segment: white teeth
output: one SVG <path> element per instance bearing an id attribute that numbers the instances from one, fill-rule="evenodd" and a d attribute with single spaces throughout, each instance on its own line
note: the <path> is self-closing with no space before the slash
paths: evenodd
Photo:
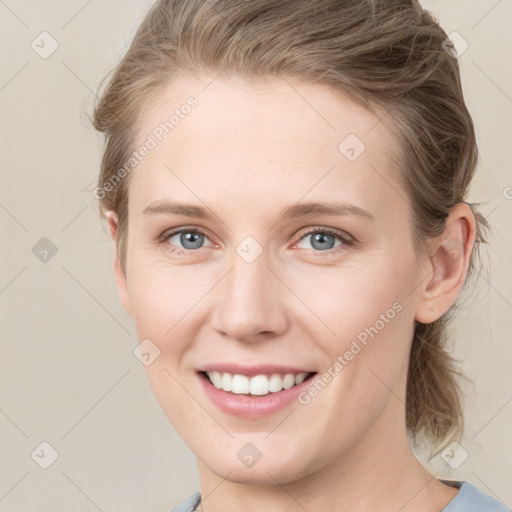
<path id="1" fill-rule="evenodd" d="M 248 394 L 250 389 L 250 381 L 248 377 L 240 374 L 234 374 L 232 381 L 232 393 L 239 394 Z"/>
<path id="2" fill-rule="evenodd" d="M 224 373 L 222 376 L 221 383 L 221 388 L 225 391 L 231 391 L 232 389 L 232 375 L 228 373 Z"/>
<path id="3" fill-rule="evenodd" d="M 255 395 L 264 395 L 268 394 L 269 390 L 269 385 L 268 378 L 264 375 L 259 375 L 251 378 L 250 383 L 250 394 Z"/>
<path id="4" fill-rule="evenodd" d="M 286 374 L 283 380 L 283 384 L 282 384 L 284 389 L 288 389 L 294 386 L 295 382 L 295 375 L 291 374 Z"/>
<path id="5" fill-rule="evenodd" d="M 270 392 L 277 392 L 281 391 L 283 387 L 282 384 L 282 378 L 280 374 L 272 374 L 270 379 L 269 381 L 268 388 Z"/>
<path id="6" fill-rule="evenodd" d="M 303 382 L 307 376 L 309 374 L 305 373 L 301 373 L 295 376 L 295 385 L 297 385 Z"/>
<path id="7" fill-rule="evenodd" d="M 303 382 L 309 374 L 307 372 L 296 374 L 287 373 L 283 374 L 274 373 L 269 376 L 262 374 L 251 377 L 239 374 L 232 374 L 225 372 L 211 371 L 213 372 L 206 372 L 213 385 L 218 389 L 237 394 L 265 395 L 278 392 L 284 389 L 288 389 Z"/>
<path id="8" fill-rule="evenodd" d="M 213 373 L 212 371 L 210 378 L 212 382 L 216 388 L 221 389 L 222 387 L 222 381 L 220 373 L 218 371 L 214 371 Z"/>

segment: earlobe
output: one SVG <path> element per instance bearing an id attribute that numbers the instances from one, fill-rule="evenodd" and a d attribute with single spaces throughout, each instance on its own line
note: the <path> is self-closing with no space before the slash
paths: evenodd
<path id="1" fill-rule="evenodd" d="M 415 320 L 425 324 L 432 323 L 446 313 L 460 294 L 466 278 L 470 256 L 475 240 L 475 221 L 471 209 L 464 203 L 458 203 L 452 209 L 446 221 L 445 230 L 435 241 L 431 246 L 430 269 L 430 278 L 425 280 L 425 284 L 419 291 L 419 300 L 416 307 Z"/>
<path id="2" fill-rule="evenodd" d="M 127 277 L 121 266 L 118 253 L 117 246 L 118 222 L 118 217 L 116 213 L 110 210 L 106 215 L 113 244 L 114 258 L 114 271 L 119 299 L 122 305 L 129 315 L 133 317 L 133 314 L 130 297 L 128 288 Z"/>

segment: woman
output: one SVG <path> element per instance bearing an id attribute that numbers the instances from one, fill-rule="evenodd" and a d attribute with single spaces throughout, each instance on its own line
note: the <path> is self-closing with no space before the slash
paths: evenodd
<path id="1" fill-rule="evenodd" d="M 458 510 L 505 511 L 502 505 L 467 482 L 437 479 L 420 464 L 411 447 L 456 453 L 463 429 L 461 397 L 455 363 L 444 349 L 447 323 L 474 264 L 488 222 L 465 198 L 478 160 L 474 129 L 463 99 L 456 54 L 437 22 L 414 1 L 254 0 L 165 0 L 153 5 L 98 103 L 93 123 L 108 139 L 96 194 L 116 245 L 115 272 L 121 303 L 135 320 L 142 358 L 154 393 L 170 422 L 198 459 L 200 490 L 174 510 L 224 511 L 297 510 L 454 512 Z"/>

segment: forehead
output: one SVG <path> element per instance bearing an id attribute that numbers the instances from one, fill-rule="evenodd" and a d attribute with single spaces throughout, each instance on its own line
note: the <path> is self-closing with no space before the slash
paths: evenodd
<path id="1" fill-rule="evenodd" d="M 326 86 L 275 78 L 258 84 L 248 83 L 238 78 L 198 82 L 183 78 L 170 84 L 147 105 L 138 127 L 138 147 L 149 141 L 152 148 L 132 172 L 130 188 L 130 202 L 140 211 L 150 202 L 178 190 L 192 200 L 218 198 L 238 204 L 241 195 L 246 194 L 246 206 L 263 207 L 262 198 L 267 198 L 271 205 L 285 197 L 297 201 L 307 193 L 311 200 L 330 194 L 329 199 L 357 196 L 367 204 L 373 203 L 373 210 L 377 215 L 386 202 L 397 198 L 398 180 L 398 162 L 400 152 L 397 141 L 376 115 L 346 96 Z"/>

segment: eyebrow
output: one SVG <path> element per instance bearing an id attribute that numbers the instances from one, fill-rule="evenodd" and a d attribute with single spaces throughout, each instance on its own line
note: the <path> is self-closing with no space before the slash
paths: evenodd
<path id="1" fill-rule="evenodd" d="M 357 215 L 375 221 L 374 215 L 368 211 L 356 205 L 348 203 L 328 203 L 310 202 L 288 206 L 281 210 L 279 217 L 283 220 L 295 218 L 306 217 L 320 214 L 341 216 L 346 215 Z M 145 215 L 159 214 L 180 215 L 201 219 L 206 219 L 211 216 L 206 208 L 195 205 L 175 202 L 158 201 L 147 206 L 141 213 Z"/>

